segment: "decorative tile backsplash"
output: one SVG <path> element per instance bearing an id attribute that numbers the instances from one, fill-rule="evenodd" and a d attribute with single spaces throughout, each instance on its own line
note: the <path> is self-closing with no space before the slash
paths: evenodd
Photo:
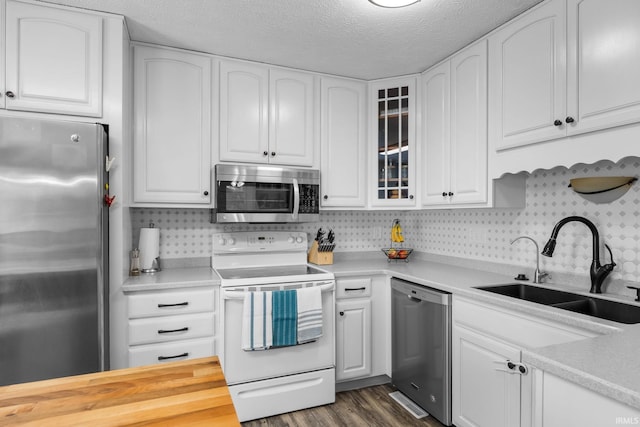
<path id="1" fill-rule="evenodd" d="M 535 265 L 535 249 L 532 242 L 522 239 L 511 245 L 512 240 L 521 235 L 528 235 L 537 242 L 541 250 L 558 220 L 571 215 L 584 216 L 596 224 L 602 239 L 611 247 L 617 265 L 611 278 L 640 282 L 640 183 L 635 183 L 623 197 L 609 204 L 596 204 L 584 200 L 568 187 L 569 179 L 588 176 L 640 176 L 640 158 L 627 158 L 617 164 L 605 161 L 590 165 L 579 165 L 569 169 L 560 167 L 549 170 L 537 170 L 528 176 L 526 187 L 526 209 L 466 209 L 407 211 L 341 211 L 323 212 L 319 223 L 294 224 L 290 225 L 210 224 L 208 209 L 170 209 L 132 208 L 133 238 L 136 247 L 140 229 L 152 222 L 160 229 L 160 259 L 207 257 L 211 255 L 211 234 L 222 231 L 291 230 L 308 232 L 311 239 L 319 227 L 335 229 L 337 252 L 377 251 L 390 244 L 389 231 L 394 218 L 400 218 L 404 231 L 407 246 L 419 251 L 435 254 L 530 267 Z M 553 258 L 541 257 L 541 270 L 588 276 L 592 253 L 592 236 L 585 224 L 575 222 L 564 225 L 559 234 Z M 610 262 L 608 253 L 602 246 L 600 251 L 601 263 Z"/>

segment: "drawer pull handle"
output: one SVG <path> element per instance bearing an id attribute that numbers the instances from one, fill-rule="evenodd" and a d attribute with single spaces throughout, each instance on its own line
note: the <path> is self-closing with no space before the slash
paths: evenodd
<path id="1" fill-rule="evenodd" d="M 185 302 L 187 301 L 179 303 L 171 304 L 157 304 L 158 308 L 174 307 L 183 306 L 188 306 L 189 304 L 189 302 Z"/>
<path id="2" fill-rule="evenodd" d="M 173 333 L 182 332 L 186 332 L 190 329 L 188 327 L 184 327 L 182 328 L 170 330 L 158 330 L 158 333 L 160 334 Z"/>
<path id="3" fill-rule="evenodd" d="M 159 361 L 173 359 L 177 358 L 188 357 L 190 353 L 186 352 L 181 354 L 170 356 L 158 356 L 158 358 L 157 358 Z"/>
<path id="4" fill-rule="evenodd" d="M 361 291 L 366 290 L 366 287 L 360 287 L 358 288 L 345 288 L 345 292 L 356 291 Z"/>

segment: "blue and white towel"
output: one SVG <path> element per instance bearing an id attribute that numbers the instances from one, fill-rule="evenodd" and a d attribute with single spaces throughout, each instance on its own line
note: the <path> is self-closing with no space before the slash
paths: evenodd
<path id="1" fill-rule="evenodd" d="M 273 347 L 297 345 L 297 321 L 298 315 L 296 290 L 284 290 L 282 291 L 273 291 L 272 295 L 273 313 L 272 311 L 273 321 Z"/>
<path id="2" fill-rule="evenodd" d="M 297 315 L 298 319 L 297 326 L 297 343 L 302 344 L 316 340 L 322 336 L 322 325 L 323 321 L 321 288 L 317 287 L 297 289 Z"/>
<path id="3" fill-rule="evenodd" d="M 272 347 L 273 343 L 272 339 L 273 335 L 272 330 L 272 292 L 265 292 L 257 291 L 255 292 L 247 292 L 244 299 L 242 329 L 242 349 L 247 351 L 254 350 L 265 350 Z"/>

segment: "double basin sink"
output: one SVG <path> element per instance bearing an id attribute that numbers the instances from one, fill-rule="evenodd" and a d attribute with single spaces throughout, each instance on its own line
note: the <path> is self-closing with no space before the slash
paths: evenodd
<path id="1" fill-rule="evenodd" d="M 475 287 L 478 289 L 528 301 L 562 309 L 616 322 L 627 324 L 633 324 L 640 323 L 640 306 L 621 303 L 582 295 L 568 292 L 534 286 L 522 283 L 510 283 L 512 284 Z"/>

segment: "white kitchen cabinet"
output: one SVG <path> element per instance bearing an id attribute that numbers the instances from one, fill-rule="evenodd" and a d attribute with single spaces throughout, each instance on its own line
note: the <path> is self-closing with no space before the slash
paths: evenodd
<path id="1" fill-rule="evenodd" d="M 134 50 L 134 147 L 133 202 L 138 203 L 162 204 L 166 206 L 183 205 L 206 205 L 210 203 L 211 135 L 211 57 L 182 51 L 141 45 L 135 45 Z"/>
<path id="2" fill-rule="evenodd" d="M 372 117 L 369 135 L 370 183 L 371 188 L 370 207 L 415 207 L 416 175 L 415 166 L 416 160 L 415 125 L 416 107 L 416 77 L 406 78 L 387 79 L 370 82 L 370 117 Z"/>
<path id="3" fill-rule="evenodd" d="M 617 126 L 640 121 L 640 85 L 637 80 L 640 73 L 640 3 L 636 0 L 617 0 L 613 3 L 600 0 L 568 0 L 567 43 L 567 73 L 569 77 L 567 96 L 567 117 L 574 117 L 574 122 L 566 126 L 568 135 Z"/>
<path id="4" fill-rule="evenodd" d="M 217 314 L 217 302 L 218 289 L 213 287 L 176 289 L 134 292 L 127 295 L 128 311 L 128 325 L 129 367 L 210 356 L 215 354 L 215 338 L 218 321 Z"/>
<path id="5" fill-rule="evenodd" d="M 636 79 L 640 72 L 640 51 L 636 48 L 640 40 L 640 3 L 633 0 L 617 1 L 615 5 L 599 0 L 551 0 L 522 15 L 493 34 L 489 40 L 490 112 L 490 139 L 495 150 L 499 151 L 640 121 L 640 89 Z M 602 158 L 607 158 L 604 146 Z M 575 161 L 580 161 L 579 153 Z"/>
<path id="6" fill-rule="evenodd" d="M 453 345 L 457 350 L 453 353 L 452 366 L 452 378 L 454 393 L 453 406 L 454 422 L 457 427 L 483 426 L 492 427 L 512 427 L 520 425 L 520 389 L 521 375 L 508 368 L 508 362 L 516 363 L 520 361 L 520 351 L 516 348 L 456 324 L 453 329 Z"/>
<path id="7" fill-rule="evenodd" d="M 1 80 L 4 85 L 4 107 L 10 109 L 98 117 L 102 116 L 102 54 L 103 40 L 102 17 L 86 13 L 8 0 L 6 4 L 5 49 L 5 67 L 1 68 L 5 75 Z"/>
<path id="8" fill-rule="evenodd" d="M 528 380 L 528 367 L 520 363 L 520 353 L 523 348 L 533 348 L 573 341 L 596 336 L 593 332 L 532 316 L 491 304 L 480 302 L 454 295 L 452 317 L 452 408 L 454 424 L 459 427 L 493 427 L 497 426 L 514 427 L 521 425 L 522 412 L 530 413 L 531 409 L 524 406 L 531 404 L 532 382 Z"/>
<path id="9" fill-rule="evenodd" d="M 0 2 L 0 108 L 2 109 L 6 108 L 5 97 L 5 67 L 6 45 L 5 41 L 6 25 L 6 2 Z"/>
<path id="10" fill-rule="evenodd" d="M 372 336 L 371 326 L 372 322 L 371 315 L 371 278 L 356 278 L 354 279 L 338 279 L 336 285 L 336 380 L 340 381 L 370 376 L 372 371 L 371 357 L 372 350 L 371 346 Z"/>
<path id="11" fill-rule="evenodd" d="M 487 139 L 486 135 L 487 123 L 487 62 L 486 39 L 460 52 L 448 60 L 423 74 L 422 79 L 422 112 L 423 116 L 422 157 L 422 203 L 423 207 L 474 203 L 479 204 L 487 203 Z"/>
<path id="12" fill-rule="evenodd" d="M 563 137 L 566 133 L 564 125 L 556 125 L 556 120 L 564 122 L 566 115 L 566 25 L 565 0 L 552 0 L 518 17 L 489 37 L 489 103 L 489 134 L 495 150 L 500 150 L 555 138 Z"/>
<path id="13" fill-rule="evenodd" d="M 313 74 L 243 62 L 226 60 L 220 62 L 220 134 L 219 155 L 220 161 L 233 162 L 266 163 L 283 165 L 314 166 L 315 79 Z"/>
<path id="14" fill-rule="evenodd" d="M 322 194 L 321 207 L 358 208 L 364 208 L 366 204 L 366 177 L 365 173 L 366 163 L 366 82 L 340 78 L 322 77 L 321 82 L 321 128 L 320 132 L 321 148 L 321 182 Z"/>
<path id="15" fill-rule="evenodd" d="M 572 425 L 587 427 L 594 427 L 624 425 L 640 425 L 640 410 L 629 406 L 546 372 L 540 371 L 536 382 L 537 386 L 541 388 L 540 399 L 534 410 L 535 413 L 533 427 L 563 427 Z"/>

